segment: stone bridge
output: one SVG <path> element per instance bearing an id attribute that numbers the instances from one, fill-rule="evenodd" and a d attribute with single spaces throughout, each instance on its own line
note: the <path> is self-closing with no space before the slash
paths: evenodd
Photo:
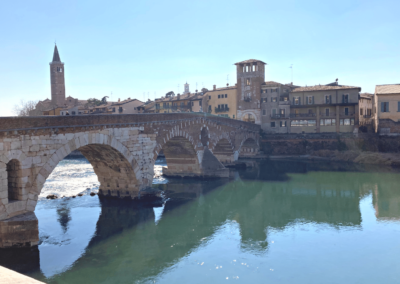
<path id="1" fill-rule="evenodd" d="M 13 244 L 1 237 L 8 229 L 10 223 L 5 221 L 34 210 L 43 185 L 58 163 L 74 150 L 79 150 L 91 163 L 100 183 L 99 195 L 135 199 L 151 193 L 150 187 L 154 177 L 154 165 L 158 155 L 162 150 L 166 158 L 167 166 L 164 170 L 164 175 L 187 177 L 228 177 L 228 169 L 222 164 L 235 162 L 240 156 L 255 155 L 259 149 L 259 136 L 260 126 L 240 121 L 205 114 L 177 113 L 173 114 L 98 115 L 88 116 L 22 117 L 0 117 L 0 247 Z"/>

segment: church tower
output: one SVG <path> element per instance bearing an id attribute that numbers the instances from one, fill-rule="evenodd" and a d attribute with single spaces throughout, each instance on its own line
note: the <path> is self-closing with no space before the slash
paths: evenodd
<path id="1" fill-rule="evenodd" d="M 51 87 L 51 97 L 52 103 L 59 106 L 64 106 L 66 97 L 65 90 L 64 63 L 61 62 L 57 47 L 56 45 L 55 45 L 53 57 L 53 61 L 50 64 Z"/>

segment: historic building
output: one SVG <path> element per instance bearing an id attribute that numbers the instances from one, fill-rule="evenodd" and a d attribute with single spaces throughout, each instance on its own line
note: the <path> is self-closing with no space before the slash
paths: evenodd
<path id="1" fill-rule="evenodd" d="M 260 106 L 261 102 L 261 86 L 264 82 L 265 78 L 265 65 L 267 64 L 262 61 L 253 59 L 242 61 L 235 64 L 237 68 L 237 119 L 254 123 L 261 124 L 261 110 Z"/>
<path id="2" fill-rule="evenodd" d="M 226 117 L 234 119 L 238 118 L 237 117 L 237 86 L 229 86 L 228 83 L 226 87 L 218 88 L 214 85 L 212 90 L 207 91 L 204 96 L 204 111 L 214 115 Z"/>
<path id="3" fill-rule="evenodd" d="M 283 84 L 272 81 L 267 81 L 269 82 L 264 82 L 261 86 L 261 126 L 263 130 L 267 133 L 290 133 L 290 103 L 289 94 L 291 90 L 295 87 L 291 84 Z"/>
<path id="4" fill-rule="evenodd" d="M 375 132 L 382 134 L 400 133 L 400 84 L 389 84 L 387 85 L 377 85 L 375 89 L 375 93 L 373 101 L 373 110 L 374 124 Z"/>
<path id="5" fill-rule="evenodd" d="M 296 88 L 291 91 L 289 98 L 291 104 L 290 109 L 290 121 L 291 133 L 311 133 L 334 132 L 353 132 L 358 123 L 358 112 L 359 96 L 361 89 L 360 87 L 339 85 L 337 81 L 330 84 Z"/>
<path id="6" fill-rule="evenodd" d="M 61 61 L 57 45 L 55 45 L 53 55 L 53 59 L 50 63 L 50 71 L 51 93 L 51 100 L 49 99 L 37 102 L 36 109 L 31 112 L 31 115 L 60 115 L 61 113 L 60 108 L 65 110 L 72 108 L 76 106 L 82 106 L 88 102 L 85 100 L 79 100 L 70 96 L 66 98 L 65 77 L 65 70 L 64 63 Z"/>
<path id="7" fill-rule="evenodd" d="M 372 106 L 374 94 L 366 93 L 362 93 L 360 94 L 359 103 L 359 125 L 362 126 L 371 125 L 372 123 Z"/>

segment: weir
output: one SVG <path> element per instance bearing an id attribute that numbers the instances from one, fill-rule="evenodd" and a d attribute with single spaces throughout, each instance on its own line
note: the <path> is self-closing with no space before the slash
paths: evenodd
<path id="1" fill-rule="evenodd" d="M 165 154 L 168 168 L 164 169 L 164 174 L 170 176 L 220 178 L 229 176 L 229 170 L 222 164 L 234 162 L 241 156 L 255 155 L 259 150 L 259 136 L 260 126 L 246 122 L 197 113 L 174 113 L 170 114 L 97 115 L 93 116 L 18 117 L 0 118 L 0 247 L 20 246 L 27 247 L 37 245 L 37 221 L 34 211 L 43 185 L 58 163 L 75 150 L 79 150 L 92 165 L 100 183 L 99 195 L 104 197 L 125 198 L 137 200 L 146 195 L 154 195 L 154 190 L 149 190 L 153 181 L 155 161 L 161 150 Z"/>

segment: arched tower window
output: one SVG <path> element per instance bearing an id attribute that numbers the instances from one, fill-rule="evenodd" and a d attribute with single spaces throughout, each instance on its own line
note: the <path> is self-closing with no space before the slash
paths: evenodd
<path id="1" fill-rule="evenodd" d="M 17 200 L 21 200 L 22 196 L 21 174 L 21 168 L 20 163 L 18 160 L 14 159 L 7 164 L 7 169 L 8 191 L 8 197 L 9 201 Z"/>

